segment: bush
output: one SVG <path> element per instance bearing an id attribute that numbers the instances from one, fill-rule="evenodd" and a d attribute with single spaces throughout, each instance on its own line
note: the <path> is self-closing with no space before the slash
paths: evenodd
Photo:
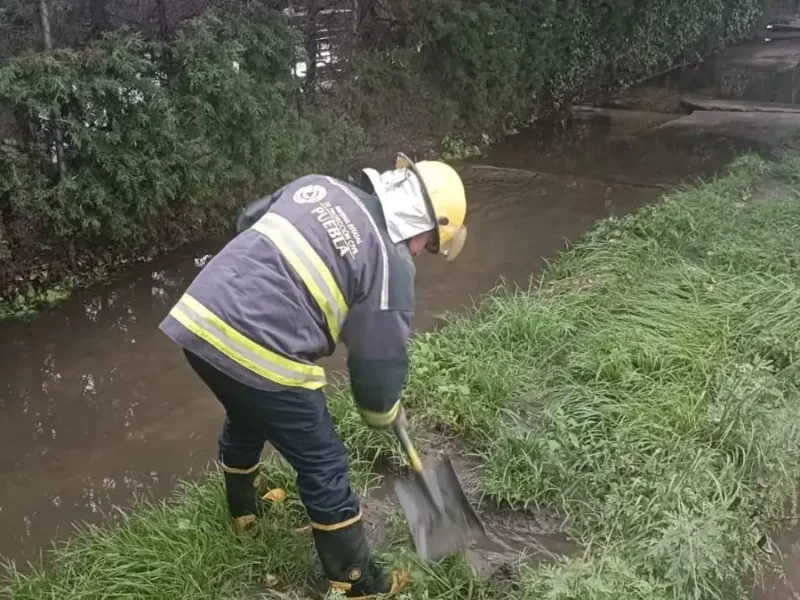
<path id="1" fill-rule="evenodd" d="M 295 64 L 302 60 L 302 39 L 281 14 L 263 3 L 249 3 L 225 14 L 208 14 L 184 24 L 167 46 L 122 29 L 84 48 L 19 56 L 0 66 L 0 100 L 26 132 L 24 143 L 0 143 L 0 202 L 10 258 L 0 265 L 0 293 L 11 293 L 19 276 L 43 262 L 60 263 L 49 271 L 55 276 L 117 258 L 128 259 L 146 250 L 162 249 L 230 226 L 232 213 L 241 204 L 311 170 L 340 174 L 368 138 L 373 149 L 418 147 L 420 142 L 448 140 L 449 155 L 467 155 L 517 124 L 593 85 L 614 85 L 673 63 L 684 55 L 707 50 L 744 36 L 759 14 L 760 0 L 620 0 L 520 1 L 434 0 L 424 3 L 392 4 L 397 13 L 387 21 L 400 30 L 387 50 L 362 50 L 349 62 L 342 78 L 316 96 L 331 100 L 312 107 L 303 105 L 299 80 L 292 75 Z M 57 128 L 64 134 L 64 174 L 60 173 L 53 141 Z"/>
<path id="2" fill-rule="evenodd" d="M 465 2 L 457 0 L 436 0 L 426 4 L 420 16 L 421 22 L 420 39 L 424 69 L 437 81 L 446 95 L 453 98 L 459 104 L 459 116 L 468 121 L 473 129 L 489 127 L 507 115 L 520 114 L 526 103 L 524 96 L 520 94 L 521 68 L 526 62 L 524 42 L 513 8 L 516 3 L 502 2 L 492 4 Z"/>
<path id="3" fill-rule="evenodd" d="M 34 217 L 52 234 L 66 238 L 102 239 L 108 243 L 117 244 L 135 240 L 146 226 L 159 216 L 182 189 L 181 169 L 191 159 L 182 143 L 177 116 L 167 90 L 159 81 L 157 65 L 146 58 L 147 44 L 137 35 L 113 35 L 101 45 L 84 52 L 62 51 L 52 54 L 31 54 L 12 61 L 0 72 L 0 94 L 19 111 L 24 112 L 37 127 L 35 143 L 29 146 L 29 165 L 38 165 L 42 176 L 30 178 L 34 184 L 10 191 L 12 211 Z M 60 114 L 58 122 L 64 134 L 67 176 L 59 180 L 53 159 L 51 115 Z M 15 171 L 22 165 L 11 162 Z M 10 168 L 6 154 L 6 170 Z"/>
<path id="4" fill-rule="evenodd" d="M 424 68 L 441 86 L 446 95 L 458 103 L 462 127 L 472 134 L 477 126 L 486 130 L 502 128 L 514 117 L 524 118 L 544 102 L 562 101 L 579 92 L 589 83 L 617 84 L 620 77 L 640 76 L 671 65 L 684 56 L 707 51 L 745 36 L 761 14 L 761 3 L 755 0 L 660 0 L 656 1 L 616 0 L 601 2 L 582 0 L 559 2 L 555 0 L 482 2 L 474 0 L 436 0 L 416 6 L 416 43 L 420 44 Z"/>
<path id="5" fill-rule="evenodd" d="M 209 15 L 186 24 L 166 53 L 135 33 L 124 31 L 108 34 L 101 42 L 86 49 L 24 55 L 8 62 L 0 71 L 0 99 L 34 123 L 34 136 L 24 152 L 0 149 L 0 197 L 6 197 L 10 212 L 37 221 L 44 236 L 89 246 L 98 245 L 130 250 L 157 243 L 167 221 L 190 215 L 206 222 L 216 214 L 227 216 L 241 200 L 273 189 L 309 169 L 330 163 L 362 140 L 357 129 L 338 119 L 319 114 L 303 119 L 297 109 L 299 87 L 290 70 L 296 61 L 297 33 L 273 13 L 261 10 L 240 21 Z M 52 141 L 55 122 L 63 130 L 66 177 L 59 177 Z"/>

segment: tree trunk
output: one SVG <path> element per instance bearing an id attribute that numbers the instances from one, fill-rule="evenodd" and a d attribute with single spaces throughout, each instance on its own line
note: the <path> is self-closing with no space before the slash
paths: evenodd
<path id="1" fill-rule="evenodd" d="M 92 36 L 96 36 L 109 28 L 109 19 L 107 7 L 107 0 L 90 0 L 90 11 L 91 33 Z"/>
<path id="2" fill-rule="evenodd" d="M 176 77 L 176 68 L 172 52 L 169 43 L 170 31 L 168 14 L 167 9 L 167 0 L 156 0 L 156 4 L 158 28 L 158 33 L 161 43 L 162 58 L 167 80 L 168 86 L 171 86 Z"/>
<path id="3" fill-rule="evenodd" d="M 46 50 L 52 50 L 52 40 L 51 36 L 49 12 L 46 0 L 39 0 L 40 23 L 42 30 L 42 38 L 44 46 Z"/>
<path id="4" fill-rule="evenodd" d="M 356 43 L 359 48 L 368 51 L 374 49 L 376 38 L 377 8 L 377 0 L 361 0 L 358 13 L 358 25 L 357 30 L 358 34 Z"/>
<path id="5" fill-rule="evenodd" d="M 168 41 L 169 33 L 169 24 L 166 4 L 166 0 L 156 0 L 157 16 L 158 20 L 159 34 L 162 42 L 165 43 Z"/>
<path id="6" fill-rule="evenodd" d="M 352 0 L 352 21 L 351 38 L 350 42 L 351 46 L 351 60 L 354 60 L 357 54 L 358 43 L 357 43 L 359 31 L 359 0 Z"/>
<path id="7" fill-rule="evenodd" d="M 63 134 L 59 122 L 60 116 L 59 111 L 54 110 L 51 114 L 51 118 L 53 121 L 53 127 L 56 149 L 56 154 L 59 172 L 61 177 L 65 176 L 66 170 L 64 151 Z M 39 0 L 39 9 L 43 43 L 46 50 L 51 52 L 52 48 L 52 43 L 48 5 L 46 0 Z"/>
<path id="8" fill-rule="evenodd" d="M 305 46 L 308 59 L 305 81 L 305 91 L 306 101 L 312 105 L 316 103 L 317 73 L 318 50 L 317 47 L 317 18 L 319 10 L 319 4 L 318 0 L 308 0 L 306 6 L 305 41 Z"/>

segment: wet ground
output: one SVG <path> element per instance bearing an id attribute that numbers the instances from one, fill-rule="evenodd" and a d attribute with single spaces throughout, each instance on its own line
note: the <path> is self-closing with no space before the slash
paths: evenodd
<path id="1" fill-rule="evenodd" d="M 483 500 L 479 485 L 481 474 L 481 463 L 467 451 L 459 439 L 437 430 L 420 434 L 418 442 L 424 464 L 432 468 L 445 458 L 449 458 L 464 492 L 485 530 L 485 537 L 475 540 L 465 553 L 465 558 L 476 572 L 488 577 L 501 579 L 514 578 L 519 564 L 534 566 L 554 561 L 560 556 L 573 555 L 580 551 L 579 546 L 566 534 L 567 522 L 554 511 L 544 509 L 516 510 L 506 507 L 499 507 Z M 362 500 L 362 512 L 368 539 L 373 549 L 386 550 L 398 542 L 408 547 L 412 545 L 411 535 L 396 499 L 393 486 L 396 478 L 409 478 L 409 473 L 398 474 L 387 468 L 378 467 L 378 487 Z M 327 582 L 321 577 L 301 590 L 288 590 L 287 600 L 306 600 L 323 598 L 327 590 Z M 244 596 L 244 600 L 267 600 L 273 591 L 268 582 L 253 585 Z M 310 536 L 310 526 L 295 530 L 295 535 Z"/>
<path id="2" fill-rule="evenodd" d="M 178 480 L 199 474 L 214 457 L 222 411 L 186 366 L 180 352 L 157 330 L 157 325 L 202 265 L 224 242 L 219 240 L 193 246 L 134 270 L 115 284 L 92 288 L 27 323 L 0 323 L 0 437 L 3 441 L 0 474 L 0 555 L 19 561 L 31 559 L 53 542 L 70 536 L 73 521 L 97 522 L 116 507 L 129 507 L 141 493 L 164 498 Z M 576 108 L 567 123 L 544 125 L 508 138 L 474 163 L 460 165 L 469 197 L 470 240 L 460 260 L 450 264 L 424 256 L 418 267 L 416 329 L 431 329 L 443 312 L 463 309 L 502 280 L 522 285 L 549 259 L 601 218 L 623 215 L 658 199 L 666 188 L 698 176 L 710 176 L 743 149 L 771 150 L 786 141 L 787 132 L 800 131 L 800 115 L 784 116 L 778 128 L 745 110 L 745 125 L 715 111 L 690 112 L 680 98 L 685 93 L 730 100 L 795 102 L 795 87 L 785 79 L 796 72 L 800 46 L 796 40 L 781 40 L 779 54 L 764 55 L 764 48 L 778 49 L 778 42 L 754 44 L 749 50 L 736 49 L 703 66 L 666 77 L 621 96 L 597 99 L 592 107 Z M 511 514 L 493 513 L 492 530 L 497 545 L 480 549 L 485 560 L 525 550 L 542 558 L 571 548 L 550 519 L 528 521 L 524 528 Z M 334 356 L 327 366 L 341 368 L 341 356 Z M 792 598 L 778 591 L 763 598 Z M 793 564 L 800 569 L 800 554 Z"/>

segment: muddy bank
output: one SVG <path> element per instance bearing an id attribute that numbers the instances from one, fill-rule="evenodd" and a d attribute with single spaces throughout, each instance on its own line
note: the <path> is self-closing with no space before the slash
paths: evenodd
<path id="1" fill-rule="evenodd" d="M 446 455 L 452 458 L 454 468 L 466 494 L 485 528 L 486 538 L 471 545 L 465 552 L 466 562 L 475 574 L 495 579 L 515 579 L 520 565 L 531 567 L 554 562 L 557 558 L 576 555 L 581 550 L 567 533 L 568 522 L 556 513 L 545 509 L 533 510 L 513 510 L 485 500 L 479 492 L 478 481 L 483 471 L 480 464 L 458 438 L 428 431 L 419 441 L 428 450 L 420 456 L 425 464 L 432 465 Z M 413 544 L 403 520 L 404 516 L 396 501 L 392 486 L 395 478 L 411 476 L 408 472 L 401 473 L 385 468 L 378 468 L 376 475 L 380 484 L 362 499 L 361 508 L 368 538 L 372 547 L 379 551 L 390 551 L 392 547 L 403 545 L 410 548 Z M 326 590 L 324 578 L 305 587 L 298 597 L 292 593 L 291 598 L 323 598 Z M 271 598 L 269 594 L 270 582 L 251 585 L 245 599 L 252 600 Z M 293 535 L 310 539 L 311 531 L 308 525 L 293 529 Z M 315 557 L 316 568 L 322 574 L 320 561 Z"/>
<path id="2" fill-rule="evenodd" d="M 766 573 L 753 590 L 752 600 L 797 600 L 800 596 L 800 529 L 797 525 L 787 522 L 787 528 L 775 533 L 767 548 L 776 560 L 775 568 Z"/>
<path id="3" fill-rule="evenodd" d="M 574 555 L 580 551 L 579 545 L 568 536 L 569 521 L 555 511 L 545 507 L 517 510 L 493 502 L 482 495 L 479 483 L 484 474 L 484 467 L 457 436 L 448 436 L 428 431 L 419 437 L 419 447 L 424 449 L 421 457 L 425 465 L 433 465 L 448 456 L 465 493 L 485 528 L 486 539 L 474 542 L 466 553 L 466 559 L 476 573 L 493 577 L 512 571 L 520 564 L 534 566 L 554 561 L 557 557 Z M 393 480 L 398 477 L 409 477 L 409 472 L 395 473 L 384 472 L 381 486 L 366 499 L 368 522 L 372 523 L 372 535 L 378 546 L 388 544 L 385 525 L 399 509 L 393 491 Z"/>
<path id="4" fill-rule="evenodd" d="M 739 46 L 723 50 L 714 57 L 663 75 L 646 85 L 622 92 L 614 92 L 593 98 L 595 105 L 610 108 L 686 114 L 691 111 L 682 101 L 684 95 L 689 94 L 715 100 L 737 100 L 750 102 L 795 105 L 800 101 L 800 78 L 797 73 L 800 68 L 800 38 L 796 37 L 765 42 L 763 37 Z"/>

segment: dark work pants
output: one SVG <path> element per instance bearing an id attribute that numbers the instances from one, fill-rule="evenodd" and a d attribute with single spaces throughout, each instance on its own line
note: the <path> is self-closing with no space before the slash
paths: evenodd
<path id="1" fill-rule="evenodd" d="M 185 351 L 188 362 L 225 408 L 226 418 L 219 440 L 220 460 L 227 466 L 240 469 L 249 469 L 259 462 L 264 445 L 268 441 L 289 462 L 296 472 L 299 494 L 312 522 L 324 525 L 334 525 L 355 517 L 359 511 L 359 499 L 350 488 L 346 448 L 334 428 L 323 392 L 296 388 L 274 392 L 258 390 L 233 379 L 190 352 Z"/>

